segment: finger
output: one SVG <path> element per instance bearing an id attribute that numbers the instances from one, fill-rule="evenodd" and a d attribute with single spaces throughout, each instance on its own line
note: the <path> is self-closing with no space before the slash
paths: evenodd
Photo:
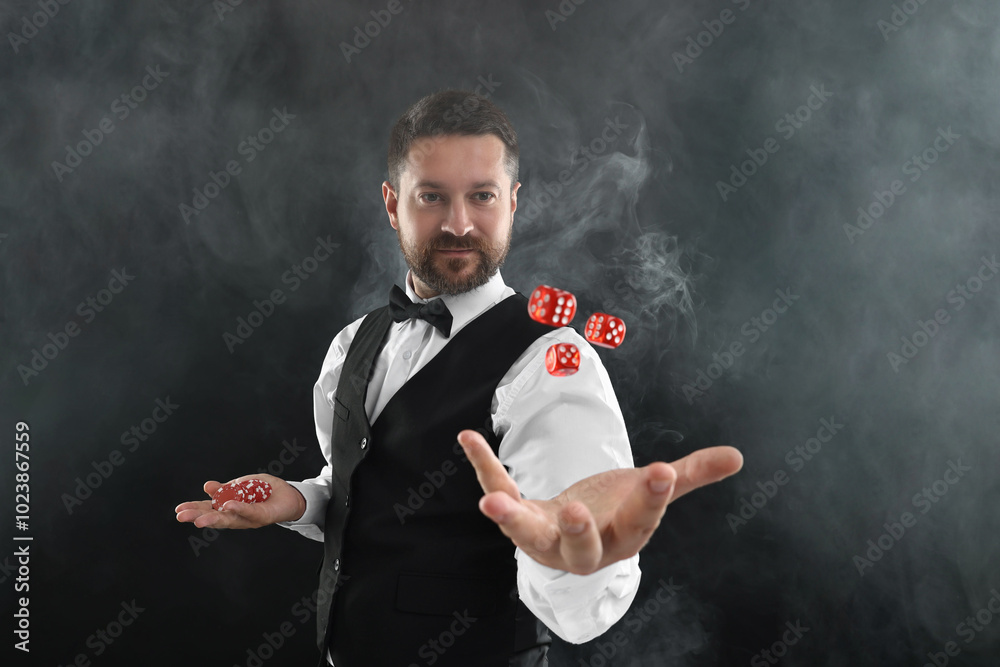
<path id="1" fill-rule="evenodd" d="M 211 501 L 189 501 L 180 504 L 175 507 L 175 513 L 178 514 L 178 521 L 185 521 L 194 519 L 181 518 L 180 514 L 188 510 L 197 510 L 202 511 L 212 510 Z M 218 481 L 210 480 L 203 485 L 203 490 L 211 497 L 217 489 L 222 486 Z M 189 514 L 185 514 L 186 517 L 192 516 Z"/>
<path id="2" fill-rule="evenodd" d="M 670 464 L 677 472 L 677 481 L 671 502 L 702 486 L 719 481 L 736 473 L 742 468 L 743 462 L 742 454 L 736 448 L 725 446 L 718 446 L 699 450 Z"/>
<path id="3" fill-rule="evenodd" d="M 237 529 L 250 528 L 254 527 L 246 518 L 236 512 L 228 510 L 211 510 L 194 519 L 193 523 L 195 527 L 200 528 L 212 527 L 218 529 Z"/>
<path id="4" fill-rule="evenodd" d="M 176 515 L 177 522 L 193 522 L 200 516 L 206 513 L 205 511 L 198 509 L 187 509 L 180 511 Z"/>
<path id="5" fill-rule="evenodd" d="M 518 546 L 533 556 L 548 552 L 558 545 L 559 535 L 558 527 L 547 517 L 532 510 L 529 506 L 514 499 L 504 491 L 497 491 L 485 495 L 480 499 L 479 506 L 481 511 L 498 525 L 503 533 L 507 536 Z"/>
<path id="6" fill-rule="evenodd" d="M 458 441 L 462 446 L 470 462 L 474 466 L 478 481 L 486 494 L 496 491 L 503 491 L 510 495 L 512 499 L 519 499 L 520 495 L 517 486 L 482 435 L 478 432 L 473 430 L 463 430 L 458 435 Z"/>
<path id="7" fill-rule="evenodd" d="M 626 557 L 632 555 L 644 546 L 658 526 L 675 491 L 678 475 L 673 466 L 662 462 L 655 462 L 642 468 L 643 474 L 616 511 L 613 521 L 615 540 L 612 544 L 615 551 L 624 553 Z"/>
<path id="8" fill-rule="evenodd" d="M 180 522 L 191 522 L 198 528 L 213 527 L 218 529 L 231 528 L 247 528 L 256 527 L 253 513 L 233 511 L 232 504 L 238 501 L 230 501 L 220 510 L 213 509 L 210 501 L 198 501 L 200 502 L 185 503 L 177 507 L 176 519 Z"/>
<path id="9" fill-rule="evenodd" d="M 186 510 L 196 510 L 205 511 L 211 509 L 211 501 L 190 501 L 179 504 L 175 508 L 175 512 L 179 514 Z"/>
<path id="10" fill-rule="evenodd" d="M 598 569 L 603 553 L 602 541 L 593 516 L 586 506 L 580 502 L 570 502 L 559 511 L 559 523 L 560 531 L 559 550 L 567 571 L 577 574 L 589 574 Z"/>

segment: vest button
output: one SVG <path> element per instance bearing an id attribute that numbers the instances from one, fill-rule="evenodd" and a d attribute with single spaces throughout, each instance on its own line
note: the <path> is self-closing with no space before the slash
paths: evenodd
<path id="1" fill-rule="evenodd" d="M 367 439 L 368 438 L 364 437 L 360 440 L 360 445 L 362 449 L 365 449 L 367 445 Z"/>
<path id="2" fill-rule="evenodd" d="M 335 559 L 334 563 L 334 567 L 335 571 L 339 571 L 340 563 L 339 557 L 338 559 Z"/>
<path id="3" fill-rule="evenodd" d="M 345 506 L 349 506 L 349 495 L 348 495 L 346 496 L 345 497 Z"/>

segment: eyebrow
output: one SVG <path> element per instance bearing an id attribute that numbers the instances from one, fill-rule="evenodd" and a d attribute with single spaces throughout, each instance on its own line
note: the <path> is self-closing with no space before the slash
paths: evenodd
<path id="1" fill-rule="evenodd" d="M 423 180 L 414 185 L 415 189 L 419 188 L 446 189 L 446 186 L 441 182 Z M 490 180 L 486 181 L 483 181 L 472 184 L 471 189 L 477 189 L 487 187 L 492 187 L 498 190 L 502 189 L 497 182 Z"/>

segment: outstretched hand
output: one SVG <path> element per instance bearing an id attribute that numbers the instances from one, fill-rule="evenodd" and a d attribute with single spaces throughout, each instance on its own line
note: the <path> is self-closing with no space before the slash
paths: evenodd
<path id="1" fill-rule="evenodd" d="M 655 462 L 643 467 L 611 470 L 588 477 L 574 484 L 551 500 L 522 499 L 517 486 L 482 435 L 475 430 L 463 430 L 457 435 L 485 493 L 479 503 L 480 510 L 497 524 L 516 546 L 543 565 L 577 574 L 588 574 L 638 553 L 655 531 L 669 503 L 702 486 L 719 481 L 742 469 L 743 457 L 735 448 L 724 446 L 712 447 L 696 451 L 672 463 Z"/>
<path id="2" fill-rule="evenodd" d="M 219 529 L 235 529 L 256 528 L 284 521 L 294 521 L 302 516 L 306 508 L 305 499 L 299 491 L 280 478 L 266 474 L 250 474 L 230 481 L 239 482 L 251 479 L 261 479 L 269 483 L 272 488 L 271 496 L 265 501 L 257 503 L 246 503 L 235 500 L 228 500 L 220 510 L 212 509 L 212 500 L 193 501 L 182 503 L 175 508 L 177 520 L 181 522 L 192 522 L 197 528 L 212 527 Z M 211 479 L 204 484 L 203 489 L 210 498 L 224 484 Z"/>

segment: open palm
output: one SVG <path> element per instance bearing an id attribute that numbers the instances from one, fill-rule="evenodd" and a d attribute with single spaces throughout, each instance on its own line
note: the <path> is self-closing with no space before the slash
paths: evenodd
<path id="1" fill-rule="evenodd" d="M 479 504 L 481 511 L 496 523 L 515 545 L 543 565 L 577 574 L 587 574 L 634 555 L 646 544 L 658 526 L 669 503 L 702 486 L 719 481 L 739 471 L 743 463 L 742 455 L 735 448 L 722 446 L 699 450 L 672 463 L 655 462 L 643 467 L 611 470 L 580 480 L 550 500 L 522 499 L 515 483 L 481 434 L 473 430 L 463 430 L 457 436 L 475 470 L 485 494 Z"/>

